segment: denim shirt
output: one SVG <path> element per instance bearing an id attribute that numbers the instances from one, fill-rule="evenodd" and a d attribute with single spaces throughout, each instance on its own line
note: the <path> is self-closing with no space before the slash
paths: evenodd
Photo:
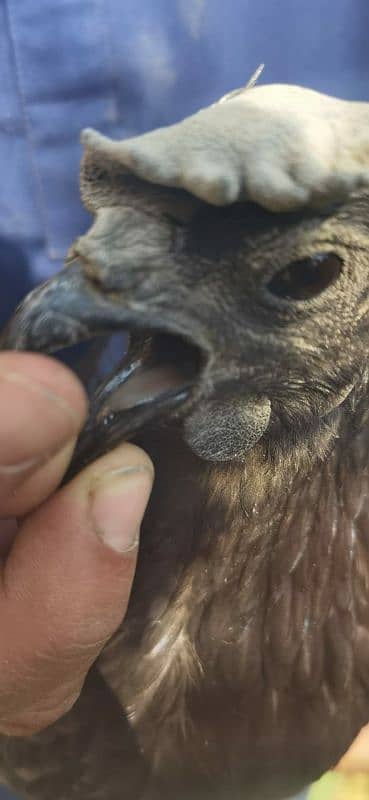
<path id="1" fill-rule="evenodd" d="M 177 0 L 22 0 L 0 0 L 0 165 L 0 323 L 26 290 L 59 268 L 73 238 L 84 230 L 90 221 L 80 202 L 78 184 L 80 153 L 79 134 L 82 127 L 92 126 L 111 136 L 122 138 L 173 122 L 211 102 L 229 90 L 244 84 L 261 61 L 266 63 L 263 81 L 297 83 L 345 97 L 368 100 L 367 80 L 369 63 L 369 3 L 365 0 L 329 0 L 311 0 L 309 4 L 286 0 Z"/>

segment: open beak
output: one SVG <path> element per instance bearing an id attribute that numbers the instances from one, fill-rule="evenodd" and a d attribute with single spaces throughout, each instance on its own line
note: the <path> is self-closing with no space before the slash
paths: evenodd
<path id="1" fill-rule="evenodd" d="M 66 479 L 70 478 L 85 466 L 120 442 L 130 438 L 141 429 L 156 420 L 177 412 L 188 400 L 200 371 L 200 356 L 199 349 L 178 336 L 139 326 L 116 297 L 105 295 L 89 281 L 77 260 L 65 268 L 55 277 L 30 293 L 18 308 L 0 338 L 0 349 L 30 350 L 50 353 L 103 335 L 125 330 L 130 332 L 128 349 L 110 374 L 97 389 L 91 398 L 89 417 L 79 439 Z"/>

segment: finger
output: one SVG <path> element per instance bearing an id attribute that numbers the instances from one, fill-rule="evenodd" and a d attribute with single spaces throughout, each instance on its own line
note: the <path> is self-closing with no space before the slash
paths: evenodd
<path id="1" fill-rule="evenodd" d="M 73 373 L 62 364 L 48 357 L 29 353 L 3 352 L 0 356 L 0 517 L 24 514 L 37 505 L 57 486 L 69 462 L 76 438 L 85 420 L 87 403 L 83 388 Z"/>
<path id="2" fill-rule="evenodd" d="M 119 625 L 127 607 L 136 562 L 139 527 L 152 486 L 153 468 L 147 455 L 132 445 L 124 445 L 92 465 L 24 520 L 4 567 L 0 594 L 1 616 L 0 661 L 0 731 L 14 735 L 25 735 L 47 726 L 67 710 L 77 698 L 86 673 L 104 645 Z"/>
<path id="3" fill-rule="evenodd" d="M 338 770 L 343 772 L 352 773 L 369 772 L 369 725 L 365 725 L 362 729 L 347 752 L 340 761 L 336 768 Z"/>

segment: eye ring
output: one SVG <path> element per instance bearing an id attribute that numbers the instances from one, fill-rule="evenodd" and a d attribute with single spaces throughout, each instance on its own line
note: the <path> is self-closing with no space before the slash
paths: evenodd
<path id="1" fill-rule="evenodd" d="M 343 261 L 335 252 L 324 252 L 315 254 L 306 258 L 293 261 L 274 275 L 267 285 L 268 291 L 275 296 L 286 300 L 301 301 L 312 299 L 320 294 L 339 278 L 343 265 Z"/>

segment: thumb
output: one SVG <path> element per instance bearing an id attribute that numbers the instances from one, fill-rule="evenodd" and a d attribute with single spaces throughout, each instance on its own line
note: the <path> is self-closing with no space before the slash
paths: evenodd
<path id="1" fill-rule="evenodd" d="M 133 445 L 123 445 L 91 466 L 26 518 L 23 522 L 4 567 L 0 591 L 1 624 L 0 631 L 0 730 L 11 735 L 27 735 L 47 726 L 68 710 L 77 698 L 87 672 L 106 642 L 118 627 L 126 611 L 136 564 L 139 529 L 152 486 L 153 468 L 147 455 Z"/>

